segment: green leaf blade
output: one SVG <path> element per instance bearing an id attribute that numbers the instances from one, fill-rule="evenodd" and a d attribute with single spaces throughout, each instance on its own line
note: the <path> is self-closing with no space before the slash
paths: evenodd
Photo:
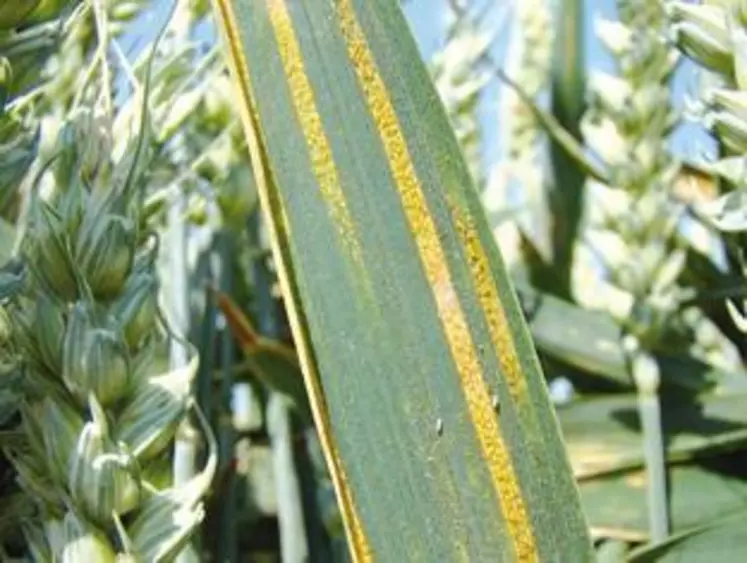
<path id="1" fill-rule="evenodd" d="M 354 556 L 364 561 L 373 555 L 384 560 L 550 560 L 567 555 L 583 561 L 591 558 L 586 526 L 557 425 L 521 313 L 445 115 L 396 3 L 385 1 L 338 3 L 218 1 L 250 131 L 257 125 L 267 159 L 270 191 L 263 202 L 275 201 L 273 222 L 284 230 L 287 260 L 304 316 L 318 376 L 305 367 L 307 388 L 337 484 Z"/>

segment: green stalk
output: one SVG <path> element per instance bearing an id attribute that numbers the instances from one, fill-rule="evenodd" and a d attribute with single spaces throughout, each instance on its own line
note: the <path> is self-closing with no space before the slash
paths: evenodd
<path id="1" fill-rule="evenodd" d="M 667 483 L 665 449 L 661 421 L 661 412 L 658 392 L 660 383 L 659 367 L 652 356 L 641 351 L 633 336 L 624 342 L 632 356 L 631 369 L 638 392 L 639 410 L 643 436 L 644 461 L 646 470 L 648 506 L 651 540 L 654 544 L 663 541 L 670 534 L 669 509 L 667 495 Z"/>
<path id="2" fill-rule="evenodd" d="M 549 196 L 549 205 L 551 213 L 551 233 L 552 255 L 551 268 L 547 276 L 534 277 L 538 287 L 565 299 L 572 300 L 571 277 L 575 246 L 577 242 L 584 203 L 585 173 L 563 148 L 554 143 L 551 146 L 551 158 L 554 174 L 554 180 Z M 557 3 L 554 29 L 556 34 L 552 72 L 552 112 L 561 127 L 577 140 L 581 139 L 581 120 L 585 111 L 585 50 L 583 41 L 584 17 L 584 0 L 562 0 Z"/>
<path id="3" fill-rule="evenodd" d="M 609 190 L 618 192 L 621 204 L 608 206 L 594 229 L 613 230 L 624 242 L 623 252 L 603 254 L 610 265 L 610 281 L 629 298 L 629 307 L 613 312 L 626 334 L 623 344 L 628 351 L 632 378 L 638 389 L 647 475 L 648 501 L 652 539 L 657 542 L 667 536 L 669 528 L 665 457 L 659 408 L 659 368 L 652 356 L 669 325 L 679 313 L 678 277 L 684 265 L 684 252 L 676 247 L 675 238 L 679 209 L 672 204 L 668 194 L 679 173 L 679 164 L 672 159 L 665 141 L 677 119 L 671 104 L 670 79 L 678 57 L 664 38 L 665 23 L 663 10 L 658 4 L 628 0 L 617 0 L 619 21 L 596 20 L 598 36 L 617 62 L 618 76 L 597 72 L 590 79 L 590 104 L 582 124 L 588 144 L 597 150 L 608 172 Z"/>
<path id="4" fill-rule="evenodd" d="M 202 322 L 200 323 L 199 344 L 199 349 L 201 353 L 201 360 L 197 375 L 196 395 L 199 407 L 212 418 L 213 410 L 213 379 L 216 372 L 215 363 L 216 326 L 218 310 L 215 304 L 214 292 L 206 288 L 204 292 L 204 305 Z M 212 283 L 212 275 L 208 274 L 207 284 Z"/>
<path id="5" fill-rule="evenodd" d="M 281 556 L 282 561 L 297 562 L 307 561 L 309 555 L 300 492 L 300 486 L 293 460 L 293 441 L 288 406 L 284 397 L 276 392 L 270 392 L 266 413 L 267 424 L 272 446 L 274 473 L 278 506 L 278 518 L 280 533 Z"/>
<path id="6" fill-rule="evenodd" d="M 219 422 L 220 434 L 220 456 L 222 468 L 227 467 L 235 457 L 235 433 L 231 416 L 231 402 L 234 383 L 232 368 L 236 360 L 235 344 L 230 331 L 226 325 L 221 333 L 220 350 L 222 376 L 220 388 L 221 401 Z M 236 520 L 237 507 L 235 490 L 237 482 L 233 471 L 227 472 L 225 478 L 228 482 L 224 484 L 226 492 L 223 498 L 221 514 L 221 539 L 219 547 L 219 560 L 231 563 L 238 561 Z M 233 234 L 229 227 L 224 227 L 217 235 L 217 249 L 220 259 L 220 286 L 222 291 L 231 294 L 233 287 L 233 268 L 236 245 Z"/>

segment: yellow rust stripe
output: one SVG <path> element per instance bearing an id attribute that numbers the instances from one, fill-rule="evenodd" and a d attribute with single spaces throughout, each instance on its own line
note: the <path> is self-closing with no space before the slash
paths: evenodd
<path id="1" fill-rule="evenodd" d="M 347 46 L 349 57 L 354 67 L 388 159 L 391 172 L 400 194 L 402 204 L 425 271 L 463 388 L 475 431 L 488 464 L 493 482 L 507 525 L 517 560 L 524 562 L 537 561 L 538 555 L 531 523 L 523 499 L 520 486 L 502 437 L 469 328 L 449 272 L 444 251 L 418 179 L 394 108 L 385 84 L 379 73 L 350 0 L 338 0 L 336 3 L 341 31 Z"/>
<path id="2" fill-rule="evenodd" d="M 307 145 L 313 171 L 319 186 L 321 194 L 329 207 L 332 218 L 339 231 L 339 238 L 359 266 L 362 262 L 360 249 L 353 220 L 348 209 L 331 149 L 318 111 L 314 93 L 305 69 L 301 50 L 285 0 L 267 0 L 269 17 L 272 24 L 296 116 L 301 126 Z"/>
<path id="3" fill-rule="evenodd" d="M 373 561 L 372 552 L 354 503 L 352 495 L 332 433 L 324 398 L 313 364 L 303 329 L 300 325 L 300 317 L 292 298 L 286 302 L 297 346 L 316 426 L 335 488 L 354 560 L 365 562 Z M 214 0 L 230 64 L 241 101 L 240 108 L 245 129 L 248 137 L 253 166 L 258 177 L 259 192 L 265 209 L 270 209 L 270 200 L 258 145 L 259 128 L 254 119 L 250 76 L 231 0 Z M 272 239 L 273 252 L 281 265 L 278 273 L 286 295 L 290 295 L 290 283 L 282 261 L 282 253 L 277 246 L 278 240 Z M 275 232 L 278 227 L 271 216 L 270 222 Z M 270 7 L 278 3 L 270 0 Z"/>
<path id="4" fill-rule="evenodd" d="M 526 404 L 527 392 L 526 381 L 506 315 L 498 291 L 485 250 L 473 225 L 467 218 L 461 215 L 456 207 L 452 206 L 452 212 L 460 239 L 466 252 L 471 274 L 479 300 L 487 321 L 491 342 L 514 404 Z"/>

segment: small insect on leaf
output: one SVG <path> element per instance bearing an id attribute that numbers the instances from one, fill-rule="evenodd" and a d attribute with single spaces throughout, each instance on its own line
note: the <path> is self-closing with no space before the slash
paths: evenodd
<path id="1" fill-rule="evenodd" d="M 498 394 L 493 394 L 491 399 L 493 410 L 498 411 L 500 406 Z"/>

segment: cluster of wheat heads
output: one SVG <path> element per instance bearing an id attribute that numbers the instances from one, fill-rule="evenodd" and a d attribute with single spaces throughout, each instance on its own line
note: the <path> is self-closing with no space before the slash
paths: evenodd
<path id="1" fill-rule="evenodd" d="M 204 470 L 187 483 L 173 486 L 162 478 L 176 430 L 194 406 L 189 393 L 199 360 L 193 347 L 187 364 L 165 371 L 158 359 L 171 334 L 158 311 L 156 260 L 159 236 L 146 228 L 144 197 L 147 171 L 143 154 L 146 148 L 148 79 L 142 93 L 141 130 L 117 157 L 113 148 L 111 104 L 80 103 L 67 113 L 54 143 L 54 155 L 39 168 L 28 196 L 28 216 L 16 254 L 2 269 L 3 364 L 12 366 L 18 377 L 4 379 L 3 385 L 13 385 L 20 402 L 19 440 L 4 445 L 21 487 L 34 507 L 21 523 L 32 559 L 42 561 L 172 560 L 205 517 L 202 501 L 216 466 L 211 430 L 203 425 L 213 451 Z"/>

